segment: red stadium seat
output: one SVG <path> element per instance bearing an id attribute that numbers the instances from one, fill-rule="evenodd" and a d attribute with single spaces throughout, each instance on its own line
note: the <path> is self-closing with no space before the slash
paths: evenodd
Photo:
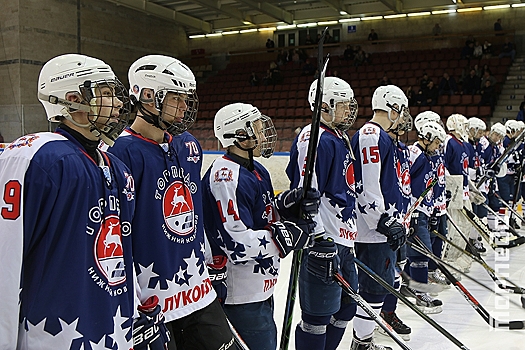
<path id="1" fill-rule="evenodd" d="M 465 116 L 468 117 L 477 117 L 479 113 L 478 112 L 478 106 L 467 106 L 467 108 Z"/>

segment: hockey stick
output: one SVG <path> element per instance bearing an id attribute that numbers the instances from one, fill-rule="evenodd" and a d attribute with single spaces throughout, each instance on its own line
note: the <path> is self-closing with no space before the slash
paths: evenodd
<path id="1" fill-rule="evenodd" d="M 403 341 L 386 321 L 374 311 L 372 307 L 356 292 L 353 290 L 349 284 L 339 272 L 334 272 L 334 278 L 337 283 L 341 286 L 342 290 L 346 293 L 381 327 L 401 348 L 407 350 L 411 350 L 411 348 L 406 344 Z"/>
<path id="2" fill-rule="evenodd" d="M 499 244 L 497 244 L 491 239 L 492 233 L 484 223 L 471 211 L 464 206 L 460 211 L 476 229 L 481 235 L 488 243 L 493 249 L 500 248 L 512 248 L 520 245 L 525 243 L 525 237 L 519 236 L 512 239 L 507 237 Z"/>
<path id="3" fill-rule="evenodd" d="M 521 235 L 519 235 L 515 229 L 508 224 L 491 208 L 487 204 L 483 203 L 481 205 L 489 212 L 496 217 L 496 220 L 506 226 L 508 231 L 514 235 L 518 237 L 521 237 Z"/>
<path id="4" fill-rule="evenodd" d="M 524 222 L 522 217 L 519 215 L 517 213 L 514 209 L 515 206 L 518 201 L 518 195 L 520 192 L 521 181 L 523 174 L 523 154 L 522 156 L 523 149 L 520 153 L 519 159 L 520 169 L 517 175 L 518 175 L 515 179 L 515 190 L 513 196 L 511 213 L 509 216 L 509 223 L 512 223 L 512 213 L 514 213 Z"/>
<path id="5" fill-rule="evenodd" d="M 359 259 L 355 258 L 354 261 L 359 268 L 363 271 L 371 278 L 382 286 L 404 303 L 428 323 L 442 334 L 453 343 L 461 349 L 468 349 L 467 347 L 430 317 L 424 313 L 404 296 L 363 263 Z"/>
<path id="6" fill-rule="evenodd" d="M 310 135 L 304 172 L 303 187 L 303 197 L 310 188 L 314 172 L 314 167 L 317 150 L 317 146 L 319 135 L 324 79 L 329 58 L 324 61 L 323 52 L 323 45 L 329 27 L 325 27 L 318 44 L 318 59 L 319 77 L 317 83 L 314 111 L 313 110 Z M 293 316 L 299 272 L 302 256 L 302 250 L 296 250 L 293 254 L 289 283 L 288 287 L 282 331 L 280 345 L 280 350 L 287 350 L 289 345 Z"/>
<path id="7" fill-rule="evenodd" d="M 520 287 L 516 284 L 505 277 L 501 277 L 501 279 L 515 286 L 511 286 L 505 285 L 500 281 L 500 277 L 498 277 L 495 270 L 488 265 L 482 258 L 479 254 L 474 254 L 462 248 L 435 230 L 431 232 L 444 242 L 452 246 L 468 256 L 481 265 L 487 271 L 489 275 L 497 285 L 500 289 L 509 290 L 516 294 L 525 294 L 525 289 Z M 462 234 L 458 229 L 458 233 Z M 454 226 L 456 224 L 452 223 Z"/>
<path id="8" fill-rule="evenodd" d="M 437 182 L 438 180 L 436 176 L 431 182 L 425 189 L 417 199 L 413 205 L 407 210 L 407 212 L 403 218 L 403 222 L 406 222 L 408 218 L 410 218 L 412 214 L 419 205 L 423 200 L 425 196 L 429 193 Z"/>
<path id="9" fill-rule="evenodd" d="M 521 142 L 523 142 L 525 138 L 525 129 L 516 138 L 513 142 L 508 145 L 506 149 L 501 155 L 501 156 L 488 168 L 492 170 L 496 169 L 500 169 L 502 165 L 510 155 L 513 152 L 520 146 Z M 480 179 L 476 185 L 478 189 L 484 182 L 491 177 L 485 174 Z"/>
<path id="10" fill-rule="evenodd" d="M 400 271 L 400 274 L 403 281 L 409 288 L 416 290 L 420 292 L 431 293 L 438 293 L 443 292 L 444 288 L 442 285 L 430 283 L 424 283 L 418 282 L 414 280 L 404 271 Z"/>
<path id="11" fill-rule="evenodd" d="M 497 192 L 494 192 L 494 194 L 506 208 L 507 208 L 519 219 L 524 223 L 525 223 L 525 218 L 518 213 L 513 207 L 514 205 L 512 206 L 505 202 Z M 510 222 L 510 219 L 509 220 Z"/>
<path id="12" fill-rule="evenodd" d="M 446 267 L 460 274 L 478 285 L 496 295 L 503 298 L 508 297 L 509 294 L 501 294 L 497 292 L 492 288 L 486 285 L 458 269 L 457 268 L 436 256 L 432 253 L 419 247 L 417 244 L 411 247 L 416 251 L 432 260 L 437 261 L 442 264 Z M 519 304 L 508 298 L 509 303 L 517 306 L 521 306 Z"/>
<path id="13" fill-rule="evenodd" d="M 521 329 L 525 329 L 525 321 L 500 321 L 492 317 L 488 312 L 453 275 L 438 259 L 433 259 L 441 271 L 472 306 L 484 320 L 488 324 L 494 328 L 505 328 L 510 330 Z M 430 250 L 424 244 L 418 236 L 414 236 L 414 240 L 419 244 L 415 244 L 411 242 L 407 242 L 410 246 L 421 253 L 424 251 L 431 254 Z"/>
<path id="14" fill-rule="evenodd" d="M 234 342 L 237 346 L 237 349 L 240 350 L 249 350 L 249 348 L 243 340 L 242 338 L 232 324 L 231 323 L 227 316 L 226 319 L 234 338 Z"/>

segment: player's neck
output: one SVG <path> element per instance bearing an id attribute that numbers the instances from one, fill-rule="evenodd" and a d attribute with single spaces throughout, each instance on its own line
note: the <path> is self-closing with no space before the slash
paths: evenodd
<path id="1" fill-rule="evenodd" d="M 388 119 L 388 118 L 387 114 L 383 115 L 382 113 L 380 114 L 376 112 L 375 112 L 373 117 L 370 121 L 379 125 L 383 130 L 387 131 L 392 125 L 392 124 Z"/>
<path id="2" fill-rule="evenodd" d="M 143 119 L 138 115 L 131 126 L 132 129 L 144 137 L 155 141 L 160 144 L 164 142 L 164 131 L 149 123 Z"/>

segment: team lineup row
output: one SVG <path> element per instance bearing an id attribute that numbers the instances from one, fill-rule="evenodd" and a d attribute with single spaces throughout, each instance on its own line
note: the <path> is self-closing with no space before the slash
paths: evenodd
<path id="1" fill-rule="evenodd" d="M 303 183 L 313 125 L 305 126 L 293 142 L 286 171 L 291 187 L 275 197 L 269 173 L 254 157 L 271 157 L 277 137 L 272 120 L 250 104 L 235 103 L 222 107 L 215 115 L 214 133 L 227 152 L 214 161 L 201 180 L 202 148 L 188 130 L 196 120 L 198 105 L 195 77 L 188 67 L 175 58 L 154 54 L 140 58 L 128 69 L 129 91 L 118 80 L 109 65 L 96 58 L 69 53 L 49 60 L 39 73 L 38 96 L 50 121 L 59 123 L 55 132 L 24 135 L 7 146 L 0 156 L 1 209 L 0 214 L 0 288 L 5 306 L 0 311 L 0 349 L 243 349 L 277 349 L 277 330 L 273 317 L 273 293 L 282 259 L 294 251 L 304 251 L 299 270 L 299 301 L 302 316 L 295 329 L 295 349 L 337 349 L 349 321 L 353 319 L 352 350 L 391 349 L 373 343 L 374 319 L 340 288 L 334 277 L 337 273 L 406 340 L 411 330 L 395 314 L 397 298 L 365 273 L 357 273 L 355 262 L 362 262 L 393 287 L 400 288 L 401 273 L 407 272 L 413 280 L 425 285 L 430 281 L 448 285 L 435 264 L 412 244 L 423 246 L 465 272 L 472 261 L 450 245 L 442 253 L 442 243 L 432 232 L 446 236 L 457 245 L 464 245 L 460 232 L 469 232 L 471 251 L 484 252 L 478 232 L 472 228 L 461 212 L 465 206 L 491 225 L 491 215 L 500 205 L 488 202 L 496 190 L 508 203 L 521 167 L 521 148 L 515 150 L 501 171 L 495 162 L 524 126 L 518 122 L 496 123 L 486 136 L 484 121 L 455 114 L 447 118 L 448 136 L 438 114 L 428 111 L 411 118 L 405 93 L 395 85 L 377 87 L 372 97 L 373 118 L 351 137 L 346 133 L 355 121 L 358 109 L 351 86 L 339 77 L 324 77 L 322 94 L 314 80 L 307 95 L 312 111 L 319 101 L 320 121 L 312 183 Z M 441 302 L 424 290 L 404 289 L 426 313 L 441 312 Z M 398 139 L 415 126 L 419 140 L 408 147 Z M 447 215 L 456 221 L 459 229 L 447 231 Z"/>

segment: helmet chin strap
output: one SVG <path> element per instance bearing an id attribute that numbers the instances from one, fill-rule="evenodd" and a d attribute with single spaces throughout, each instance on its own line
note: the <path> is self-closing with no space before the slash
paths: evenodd
<path id="1" fill-rule="evenodd" d="M 143 105 L 141 101 L 138 104 L 138 110 L 140 113 L 140 115 L 136 115 L 141 118 L 150 124 L 162 130 L 166 130 L 168 128 L 161 126 L 160 115 L 161 114 L 155 114 L 146 109 Z"/>
<path id="2" fill-rule="evenodd" d="M 253 151 L 257 146 L 257 140 L 255 140 L 256 142 L 255 146 L 248 148 L 246 148 L 240 145 L 240 144 L 237 139 L 235 142 L 234 140 L 234 145 L 240 149 L 244 151 L 248 152 L 248 159 L 249 161 L 248 170 L 253 171 L 254 169 L 254 162 Z"/>

